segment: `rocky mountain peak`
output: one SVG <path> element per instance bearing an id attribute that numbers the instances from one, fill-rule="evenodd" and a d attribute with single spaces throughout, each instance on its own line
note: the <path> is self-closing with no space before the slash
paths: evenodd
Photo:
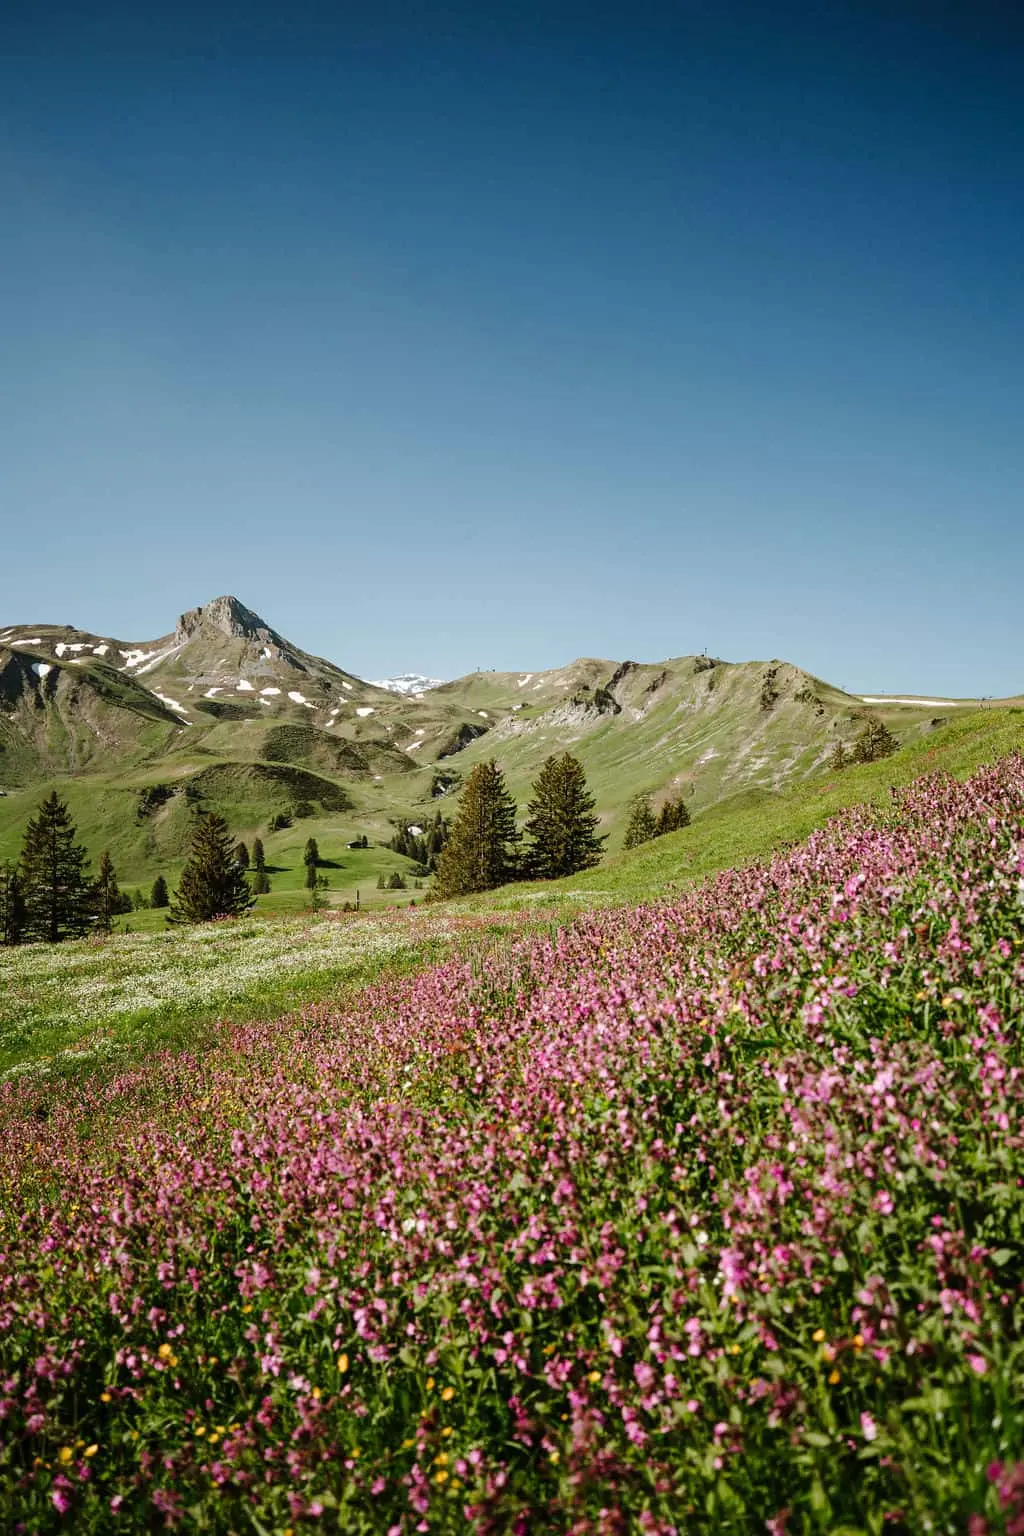
<path id="1" fill-rule="evenodd" d="M 179 618 L 175 633 L 176 641 L 190 640 L 199 630 L 212 631 L 225 636 L 268 642 L 277 641 L 274 633 L 260 616 L 246 607 L 235 596 L 225 595 L 216 598 L 204 606 L 187 611 Z"/>

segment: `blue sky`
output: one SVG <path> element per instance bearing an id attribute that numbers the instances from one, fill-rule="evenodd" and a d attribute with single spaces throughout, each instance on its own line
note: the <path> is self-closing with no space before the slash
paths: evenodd
<path id="1" fill-rule="evenodd" d="M 731 659 L 787 657 L 850 689 L 995 694 L 1024 689 L 1024 427 L 1024 27 L 1017 6 L 868 1 L 604 6 L 176 5 L 154 20 L 134 8 L 7 2 L 0 36 L 0 621 L 61 621 L 141 640 L 169 629 L 181 609 L 232 591 L 296 642 L 367 676 L 412 667 L 448 677 L 482 666 L 541 669 L 583 654 L 650 660 L 705 648 Z"/>

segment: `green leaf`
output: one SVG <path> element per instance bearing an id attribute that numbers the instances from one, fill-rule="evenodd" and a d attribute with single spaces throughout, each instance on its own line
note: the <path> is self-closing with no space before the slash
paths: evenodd
<path id="1" fill-rule="evenodd" d="M 833 1444 L 832 1438 L 818 1431 L 808 1430 L 804 1432 L 803 1438 L 806 1443 L 812 1446 L 820 1448 L 827 1448 Z"/>

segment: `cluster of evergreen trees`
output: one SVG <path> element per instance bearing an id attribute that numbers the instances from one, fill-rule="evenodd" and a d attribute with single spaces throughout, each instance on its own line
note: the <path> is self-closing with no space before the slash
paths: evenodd
<path id="1" fill-rule="evenodd" d="M 432 899 L 445 899 L 487 890 L 514 879 L 546 879 L 569 875 L 595 865 L 600 858 L 605 837 L 596 835 L 598 821 L 582 765 L 568 753 L 547 758 L 533 786 L 523 833 L 517 827 L 517 807 L 494 760 L 477 765 L 468 779 L 447 842 L 438 860 Z"/>
<path id="2" fill-rule="evenodd" d="M 132 899 L 120 891 L 112 861 L 107 852 L 102 853 L 97 877 L 90 877 L 87 850 L 77 841 L 77 830 L 66 805 L 54 791 L 45 799 L 27 826 L 19 862 L 0 867 L 0 942 L 7 945 L 33 941 L 56 942 L 97 930 L 109 932 L 116 916 L 132 909 Z"/>
<path id="3" fill-rule="evenodd" d="M 649 795 L 639 795 L 632 802 L 623 845 L 625 849 L 632 849 L 650 840 L 689 825 L 691 819 L 687 808 L 681 797 L 670 799 L 663 804 L 659 812 L 655 815 Z"/>
<path id="4" fill-rule="evenodd" d="M 450 820 L 437 811 L 421 832 L 413 832 L 409 823 L 400 824 L 388 845 L 391 850 L 411 859 L 419 866 L 417 873 L 424 875 L 433 874 L 450 835 L 451 825 Z"/>

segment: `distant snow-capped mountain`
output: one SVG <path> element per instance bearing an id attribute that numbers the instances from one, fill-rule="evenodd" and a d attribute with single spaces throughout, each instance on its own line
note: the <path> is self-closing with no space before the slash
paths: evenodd
<path id="1" fill-rule="evenodd" d="M 409 672 L 395 677 L 378 680 L 369 680 L 372 686 L 400 695 L 418 695 L 428 690 L 442 685 L 445 680 L 427 677 L 421 674 Z"/>

